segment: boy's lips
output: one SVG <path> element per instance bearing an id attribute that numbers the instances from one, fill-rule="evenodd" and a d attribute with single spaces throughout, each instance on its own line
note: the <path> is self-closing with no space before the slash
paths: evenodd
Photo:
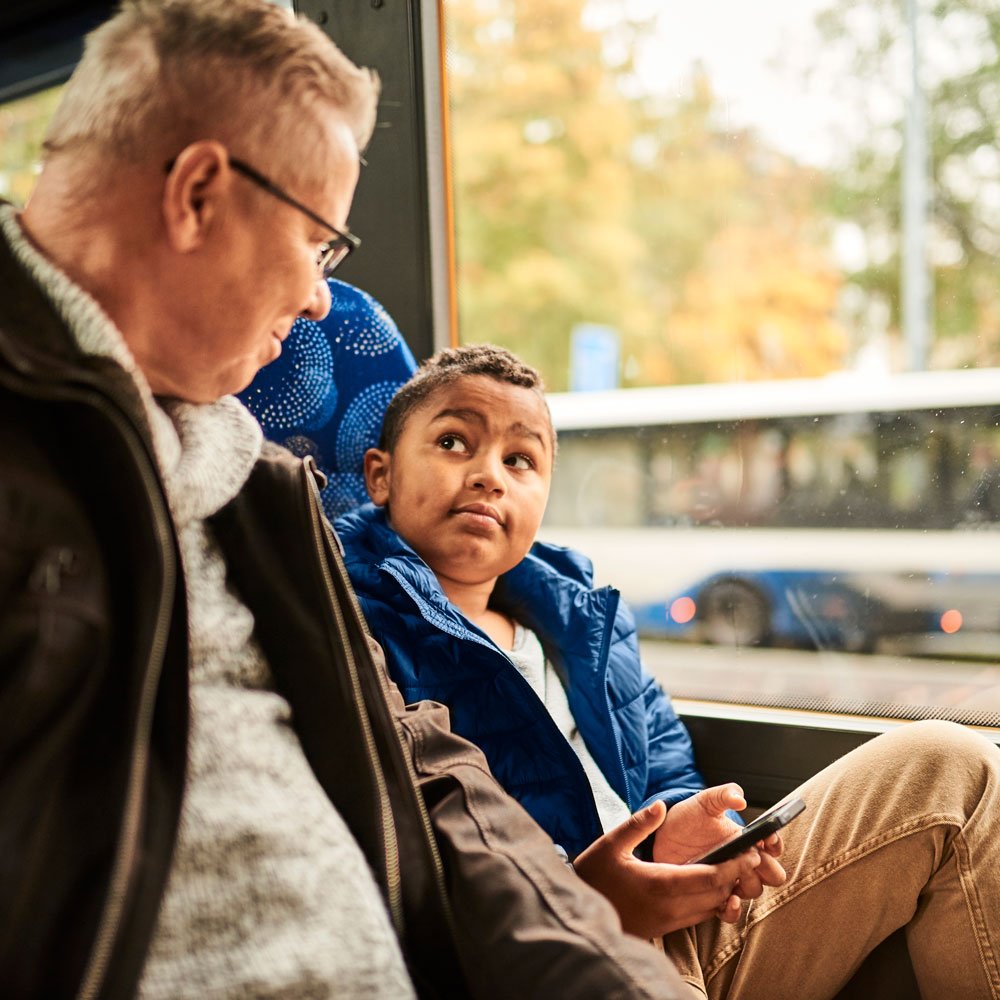
<path id="1" fill-rule="evenodd" d="M 501 526 L 504 523 L 498 511 L 490 505 L 482 503 L 473 503 L 453 510 L 452 514 L 464 514 L 491 519 Z"/>

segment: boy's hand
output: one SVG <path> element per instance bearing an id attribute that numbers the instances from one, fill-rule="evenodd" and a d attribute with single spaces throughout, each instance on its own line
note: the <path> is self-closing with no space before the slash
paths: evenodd
<path id="1" fill-rule="evenodd" d="M 739 832 L 741 828 L 725 814 L 727 810 L 742 811 L 747 805 L 741 787 L 732 783 L 702 790 L 693 796 L 671 807 L 664 822 L 658 829 L 654 840 L 653 857 L 656 862 L 683 864 L 703 855 L 725 840 Z M 783 852 L 780 834 L 774 833 L 759 844 L 763 855 L 761 863 L 749 883 L 741 882 L 739 895 L 743 898 L 756 898 L 762 890 L 755 880 L 765 885 L 782 885 L 786 877 L 784 870 L 776 859 Z"/>
<path id="2" fill-rule="evenodd" d="M 724 814 L 729 810 L 740 812 L 748 805 L 738 784 L 729 783 L 703 790 L 671 807 L 666 820 L 657 831 L 654 842 L 653 859 L 658 862 L 682 864 L 701 856 L 738 832 L 740 827 Z"/>
<path id="3" fill-rule="evenodd" d="M 609 899 L 616 908 L 626 932 L 650 939 L 716 916 L 727 922 L 736 922 L 740 913 L 740 898 L 751 898 L 763 892 L 762 878 L 755 874 L 765 855 L 754 849 L 730 861 L 717 865 L 698 865 L 643 862 L 632 854 L 633 849 L 655 831 L 662 830 L 665 814 L 668 818 L 678 806 L 672 807 L 668 813 L 663 803 L 657 802 L 635 814 L 628 820 L 596 841 L 575 859 L 574 867 L 580 876 Z M 691 835 L 685 822 L 679 825 L 679 832 Z M 706 850 L 725 837 L 710 838 Z M 728 831 L 737 825 L 726 819 Z M 780 884 L 785 879 L 781 871 L 781 879 L 767 884 Z M 697 855 L 697 849 L 683 860 Z"/>
<path id="4" fill-rule="evenodd" d="M 671 807 L 665 821 L 656 832 L 653 855 L 655 861 L 669 863 L 684 863 L 702 855 L 740 831 L 741 827 L 724 814 L 728 811 L 742 811 L 747 805 L 741 788 L 734 782 L 705 789 Z M 776 858 L 781 852 L 781 839 L 779 834 L 773 834 L 764 841 L 766 853 Z"/>

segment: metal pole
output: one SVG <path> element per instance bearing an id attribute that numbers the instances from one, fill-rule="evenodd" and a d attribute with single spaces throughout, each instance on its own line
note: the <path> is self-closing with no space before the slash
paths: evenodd
<path id="1" fill-rule="evenodd" d="M 930 282 L 927 255 L 927 235 L 929 208 L 928 149 L 926 103 L 921 83 L 918 21 L 919 17 L 918 0 L 907 0 L 906 6 L 911 55 L 911 87 L 907 110 L 903 171 L 903 233 L 901 287 L 903 332 L 907 348 L 908 365 L 911 370 L 926 369 L 930 330 Z"/>

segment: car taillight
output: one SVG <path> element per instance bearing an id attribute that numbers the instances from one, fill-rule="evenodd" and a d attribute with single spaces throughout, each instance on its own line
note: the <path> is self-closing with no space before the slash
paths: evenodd
<path id="1" fill-rule="evenodd" d="M 685 624 L 691 621 L 695 616 L 697 609 L 695 601 L 689 597 L 679 597 L 671 603 L 669 611 L 669 618 L 678 624 Z"/>
<path id="2" fill-rule="evenodd" d="M 957 632 L 961 629 L 963 622 L 963 617 L 960 611 L 956 609 L 950 609 L 942 613 L 940 620 L 940 627 L 943 632 L 947 634 L 953 634 Z"/>

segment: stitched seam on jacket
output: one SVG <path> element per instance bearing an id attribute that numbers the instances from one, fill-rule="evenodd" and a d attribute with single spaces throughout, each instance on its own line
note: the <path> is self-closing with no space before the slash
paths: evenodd
<path id="1" fill-rule="evenodd" d="M 436 609 L 423 597 L 418 593 L 396 568 L 383 561 L 379 568 L 394 578 L 398 584 L 414 602 L 422 617 L 430 623 L 453 637 L 473 641 L 485 646 L 492 648 L 491 644 L 473 632 L 457 625 Z"/>
<path id="2" fill-rule="evenodd" d="M 433 766 L 428 764 L 424 749 L 425 742 L 423 725 L 419 721 L 404 717 L 399 718 L 400 724 L 410 736 L 413 741 L 414 751 L 414 763 L 418 773 L 430 777 L 435 777 L 447 772 L 452 768 L 459 765 L 475 769 L 495 780 L 488 766 L 484 766 L 484 757 L 472 758 L 465 754 L 457 752 L 435 758 L 436 762 Z"/>

